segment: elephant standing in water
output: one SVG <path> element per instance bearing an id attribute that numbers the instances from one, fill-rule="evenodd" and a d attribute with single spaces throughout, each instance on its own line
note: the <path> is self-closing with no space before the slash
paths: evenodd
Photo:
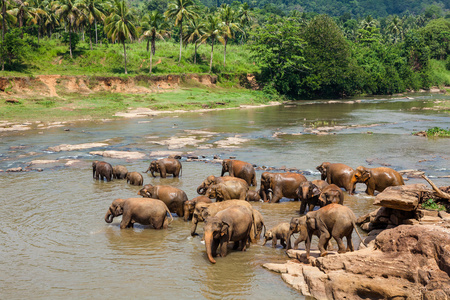
<path id="1" fill-rule="evenodd" d="M 324 162 L 319 166 L 315 168 L 321 173 L 321 179 L 326 180 L 328 184 L 335 184 L 339 187 L 344 188 L 350 195 L 354 193 L 355 188 L 355 184 L 352 180 L 354 171 L 353 168 L 341 163 L 334 163 Z"/>
<path id="2" fill-rule="evenodd" d="M 205 203 L 212 203 L 211 199 L 205 196 L 199 196 L 184 202 L 183 206 L 184 208 L 184 221 L 189 221 L 187 220 L 192 219 L 193 213 L 194 213 L 195 205 L 200 202 Z"/>
<path id="3" fill-rule="evenodd" d="M 182 166 L 178 159 L 172 158 L 165 158 L 163 159 L 155 160 L 151 162 L 149 168 L 143 173 L 147 173 L 149 170 L 154 178 L 155 177 L 154 172 L 159 172 L 161 178 L 166 178 L 168 173 L 169 174 L 173 174 L 173 177 L 178 177 L 180 176 L 182 171 Z"/>
<path id="4" fill-rule="evenodd" d="M 304 214 L 308 206 L 309 211 L 313 211 L 315 206 L 320 206 L 319 201 L 319 197 L 322 191 L 329 184 L 323 180 L 314 180 L 312 181 L 307 181 L 301 182 L 299 187 L 297 191 L 298 196 L 301 201 L 300 210 L 300 214 Z"/>
<path id="5" fill-rule="evenodd" d="M 104 161 L 95 161 L 92 163 L 93 171 L 93 178 L 97 180 L 101 180 L 106 179 L 107 183 L 113 179 L 113 167 L 108 163 Z"/>
<path id="6" fill-rule="evenodd" d="M 203 181 L 201 185 L 199 185 L 197 189 L 197 193 L 201 195 L 205 195 L 209 187 L 213 185 L 221 183 L 230 184 L 233 182 L 235 183 L 238 182 L 242 185 L 247 187 L 248 190 L 248 185 L 246 181 L 240 178 L 235 177 L 231 176 L 225 176 L 219 177 L 212 175 L 210 175 Z"/>
<path id="7" fill-rule="evenodd" d="M 143 177 L 140 173 L 136 172 L 130 172 L 126 174 L 127 183 L 129 183 L 132 185 L 138 186 L 142 186 L 143 184 Z"/>
<path id="8" fill-rule="evenodd" d="M 306 177 L 301 174 L 288 172 L 284 173 L 277 173 L 263 172 L 261 175 L 261 187 L 260 189 L 261 197 L 265 202 L 269 201 L 272 203 L 277 203 L 280 199 L 284 197 L 294 199 L 298 201 L 299 197 L 297 191 L 301 183 L 307 181 Z"/>
<path id="9" fill-rule="evenodd" d="M 121 165 L 118 165 L 113 167 L 113 177 L 116 179 L 125 179 L 127 175 L 128 171 L 126 167 Z"/>
<path id="10" fill-rule="evenodd" d="M 373 196 L 376 191 L 382 192 L 386 187 L 393 186 L 404 185 L 404 181 L 402 176 L 396 171 L 390 168 L 386 167 L 370 168 L 366 168 L 360 165 L 355 171 L 352 178 L 352 183 L 356 185 L 356 183 L 363 183 L 367 185 L 366 193 Z"/>
<path id="11" fill-rule="evenodd" d="M 224 159 L 222 163 L 222 169 L 221 176 L 223 176 L 225 172 L 229 172 L 230 176 L 235 177 L 241 178 L 245 180 L 249 186 L 257 186 L 257 183 L 255 170 L 252 164 L 243 161 L 237 160 L 228 159 Z"/>
<path id="12" fill-rule="evenodd" d="M 235 199 L 245 200 L 247 195 L 248 190 L 248 186 L 245 182 L 245 185 L 240 182 L 234 181 L 228 181 L 224 182 L 210 186 L 206 192 L 205 196 L 209 198 L 215 198 L 217 202 L 222 201 L 228 200 Z"/>
<path id="13" fill-rule="evenodd" d="M 287 248 L 288 250 L 287 246 L 290 245 L 289 234 L 289 228 L 290 224 L 286 222 L 283 222 L 278 224 L 272 228 L 270 229 L 265 233 L 265 237 L 263 245 L 264 245 L 268 242 L 266 241 L 272 240 L 272 247 L 275 248 L 277 244 L 277 240 L 280 240 L 280 243 L 283 248 Z"/>
<path id="14" fill-rule="evenodd" d="M 135 222 L 143 225 L 152 225 L 155 229 L 168 228 L 167 212 L 169 214 L 172 222 L 173 219 L 167 206 L 161 201 L 156 199 L 140 198 L 129 198 L 127 199 L 117 199 L 113 201 L 105 216 L 105 220 L 107 223 L 111 223 L 115 217 L 122 215 L 122 220 L 120 224 L 121 229 L 132 227 Z"/>
<path id="15" fill-rule="evenodd" d="M 337 203 L 343 205 L 344 199 L 344 194 L 342 190 L 338 186 L 334 184 L 330 184 L 323 189 L 319 197 L 319 202 L 318 200 L 319 206 L 321 206 L 322 207 L 331 203 Z"/>
<path id="16" fill-rule="evenodd" d="M 253 222 L 252 219 L 252 212 L 247 208 L 240 206 L 232 206 L 218 212 L 214 217 L 208 217 L 205 221 L 204 232 L 205 242 L 205 246 L 208 258 L 211 263 L 216 263 L 213 257 L 217 255 L 224 257 L 226 256 L 228 251 L 227 247 L 229 242 L 234 242 L 234 249 L 245 251 L 250 238 L 250 234 Z"/>
<path id="17" fill-rule="evenodd" d="M 167 185 L 158 185 L 152 186 L 154 185 L 147 184 L 137 193 L 143 197 L 158 199 L 162 200 L 168 207 L 171 212 L 176 213 L 180 217 L 184 217 L 184 202 L 188 201 L 188 198 L 185 192 L 180 189 Z"/>

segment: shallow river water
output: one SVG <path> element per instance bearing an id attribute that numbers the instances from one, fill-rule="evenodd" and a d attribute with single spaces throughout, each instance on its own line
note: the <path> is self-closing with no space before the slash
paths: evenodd
<path id="1" fill-rule="evenodd" d="M 450 185 L 450 164 L 450 139 L 417 137 L 410 133 L 437 126 L 449 128 L 450 114 L 427 109 L 439 101 L 450 98 L 444 95 L 413 94 L 410 98 L 359 99 L 349 101 L 319 101 L 272 107 L 218 111 L 92 122 L 76 122 L 49 129 L 35 128 L 27 131 L 0 133 L 0 169 L 26 167 L 34 160 L 58 160 L 50 163 L 32 165 L 30 169 L 43 168 L 42 172 L 32 171 L 15 173 L 1 172 L 0 209 L 0 299 L 46 298 L 97 298 L 101 297 L 151 299 L 294 299 L 302 296 L 282 281 L 280 276 L 261 268 L 264 262 L 284 262 L 287 258 L 280 246 L 274 250 L 271 245 L 253 245 L 245 252 L 230 252 L 226 258 L 218 258 L 215 266 L 209 263 L 200 237 L 190 237 L 190 223 L 176 217 L 168 230 L 155 230 L 138 225 L 133 229 L 119 230 L 120 217 L 110 224 L 104 222 L 106 210 L 115 198 L 135 197 L 139 188 L 118 180 L 106 183 L 93 180 L 90 164 L 93 160 L 105 160 L 114 165 L 123 164 L 131 171 L 145 172 L 150 161 L 164 155 L 155 151 L 176 151 L 205 157 L 206 162 L 182 160 L 183 170 L 181 179 L 152 177 L 144 173 L 144 183 L 173 185 L 184 190 L 190 198 L 196 197 L 196 187 L 210 174 L 220 175 L 221 165 L 211 161 L 214 155 L 226 158 L 232 156 L 259 166 L 296 168 L 303 171 L 311 181 L 320 177 L 315 167 L 325 161 L 344 163 L 355 168 L 360 165 L 375 167 L 386 165 L 397 170 L 411 169 L 422 170 L 439 185 Z M 268 228 L 298 215 L 299 203 L 284 199 L 278 204 L 252 203 L 263 215 Z M 356 196 L 346 196 L 345 203 L 359 216 L 375 209 L 372 198 L 364 193 L 365 185 L 358 185 Z M 147 154 L 145 159 L 134 160 L 103 158 L 88 153 L 94 150 L 138 151 Z M 108 147 L 52 153 L 48 148 L 62 144 L 76 144 L 107 141 Z M 311 134 L 311 130 L 325 126 L 330 127 L 327 135 Z M 64 166 L 68 160 L 79 160 L 72 166 Z M 425 182 L 420 179 L 409 179 L 408 183 Z M 353 234 L 354 244 L 359 245 L 358 237 Z M 171 144 L 176 139 L 187 144 Z"/>

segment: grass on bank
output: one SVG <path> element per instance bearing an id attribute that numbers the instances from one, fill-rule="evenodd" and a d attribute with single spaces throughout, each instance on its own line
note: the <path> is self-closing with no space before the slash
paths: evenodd
<path id="1" fill-rule="evenodd" d="M 450 137 L 450 130 L 446 129 L 448 130 L 438 127 L 434 127 L 429 129 L 426 131 L 428 137 L 432 136 L 435 137 Z"/>

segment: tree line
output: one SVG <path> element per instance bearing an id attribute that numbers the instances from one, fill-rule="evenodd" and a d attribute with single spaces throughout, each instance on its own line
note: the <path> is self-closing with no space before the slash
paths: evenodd
<path id="1" fill-rule="evenodd" d="M 2 10 L 1 18 L 2 36 L 0 56 L 3 70 L 21 57 L 21 46 L 35 38 L 39 42 L 44 36 L 48 39 L 60 39 L 68 44 L 68 51 L 70 58 L 81 36 L 88 36 L 90 50 L 103 42 L 118 43 L 123 48 L 125 73 L 127 73 L 127 42 L 145 42 L 149 61 L 149 72 L 152 73 L 152 66 L 158 40 L 170 40 L 179 44 L 178 63 L 182 58 L 184 45 L 193 44 L 195 49 L 193 63 L 197 63 L 197 49 L 200 44 L 208 44 L 210 48 L 209 72 L 212 71 L 214 47 L 218 44 L 223 44 L 223 65 L 226 65 L 227 45 L 231 43 L 243 46 L 262 69 L 257 77 L 266 92 L 281 94 L 295 99 L 302 98 L 343 97 L 362 93 L 377 94 L 389 94 L 412 89 L 426 88 L 440 83 L 434 78 L 430 65 L 431 60 L 446 62 L 450 46 L 450 19 L 443 17 L 443 10 L 429 9 L 422 14 L 406 14 L 377 18 L 367 15 L 362 18 L 354 18 L 348 12 L 334 18 L 326 14 L 308 13 L 294 9 L 287 14 L 261 9 L 254 9 L 247 3 L 236 2 L 209 7 L 193 0 L 158 0 L 135 3 L 131 6 L 124 0 L 66 0 L 44 1 L 1 0 Z"/>

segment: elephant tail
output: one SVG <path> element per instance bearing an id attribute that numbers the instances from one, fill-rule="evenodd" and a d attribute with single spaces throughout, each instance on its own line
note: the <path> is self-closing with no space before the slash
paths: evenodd
<path id="1" fill-rule="evenodd" d="M 173 217 L 170 211 L 166 205 L 165 209 L 166 207 L 166 212 L 169 214 L 170 218 L 169 224 L 171 224 L 173 221 Z"/>
<path id="2" fill-rule="evenodd" d="M 355 230 L 361 241 L 365 247 L 368 247 L 366 243 L 364 241 L 360 235 L 359 231 L 358 231 L 354 220 L 352 220 L 352 223 Z"/>

